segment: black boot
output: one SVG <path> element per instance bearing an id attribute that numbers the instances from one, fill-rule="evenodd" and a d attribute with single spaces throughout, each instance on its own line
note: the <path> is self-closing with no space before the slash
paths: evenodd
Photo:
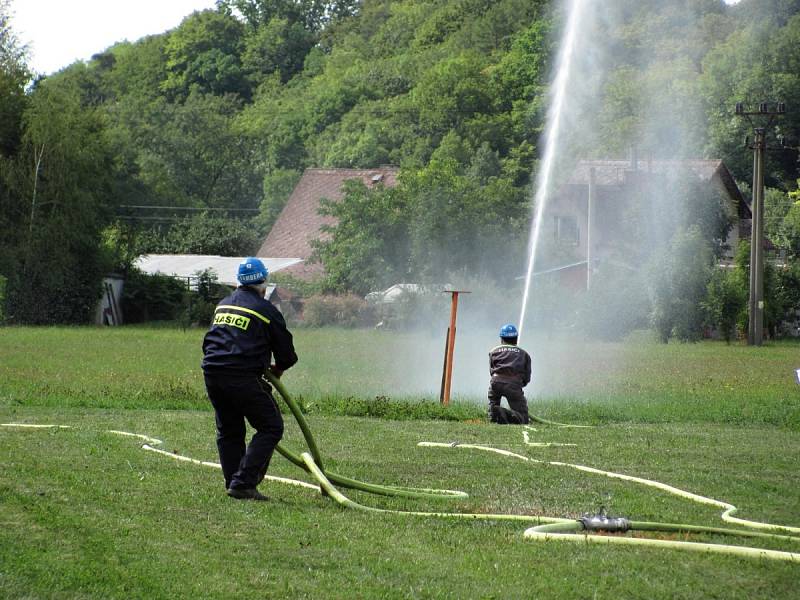
<path id="1" fill-rule="evenodd" d="M 269 499 L 262 494 L 255 488 L 229 488 L 227 491 L 228 496 L 236 499 L 245 500 L 267 501 Z"/>

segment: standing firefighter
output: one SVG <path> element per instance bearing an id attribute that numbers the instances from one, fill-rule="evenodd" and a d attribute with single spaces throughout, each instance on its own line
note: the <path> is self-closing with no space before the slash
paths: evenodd
<path id="1" fill-rule="evenodd" d="M 531 380 L 531 357 L 526 351 L 517 346 L 518 332 L 515 326 L 511 324 L 505 324 L 500 330 L 501 345 L 494 348 L 489 354 L 489 362 L 491 378 L 488 394 L 488 416 L 490 421 L 499 424 L 525 424 L 529 422 L 528 408 L 523 389 Z M 505 396 L 511 410 L 501 406 L 501 399 Z"/>
<path id="2" fill-rule="evenodd" d="M 240 284 L 236 290 L 217 305 L 211 327 L 203 341 L 204 358 L 202 364 L 208 396 L 215 410 L 217 443 L 227 494 L 236 499 L 267 500 L 256 488 L 264 478 L 275 448 L 283 434 L 283 420 L 269 385 L 261 378 L 267 368 L 278 377 L 297 362 L 291 335 L 279 310 L 265 298 L 268 270 L 259 258 L 248 257 L 239 265 L 237 278 Z M 246 431 L 245 418 L 256 431 L 249 444 L 245 445 Z"/>

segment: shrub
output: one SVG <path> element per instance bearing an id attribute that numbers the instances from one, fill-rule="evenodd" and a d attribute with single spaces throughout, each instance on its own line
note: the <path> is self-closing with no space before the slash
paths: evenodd
<path id="1" fill-rule="evenodd" d="M 320 295 L 309 297 L 304 306 L 303 320 L 306 325 L 316 327 L 330 325 L 337 325 L 347 327 L 355 327 L 361 325 L 368 325 L 374 322 L 374 312 L 372 308 L 366 301 L 355 295 L 334 296 L 330 295 Z"/>
<path id="2" fill-rule="evenodd" d="M 781 294 L 783 312 L 780 316 L 780 320 L 779 324 L 776 328 L 779 333 L 795 335 L 800 319 L 800 262 L 795 262 L 782 269 L 776 269 L 776 278 Z"/>
<path id="3" fill-rule="evenodd" d="M 0 276 L 0 323 L 3 323 L 5 320 L 5 306 L 6 292 L 7 278 L 1 275 Z"/>
<path id="4" fill-rule="evenodd" d="M 206 326 L 210 325 L 217 303 L 229 293 L 229 288 L 219 283 L 216 273 L 211 269 L 195 272 L 197 279 L 197 289 L 186 295 L 186 307 L 183 317 L 184 325 L 197 325 Z"/>
<path id="5" fill-rule="evenodd" d="M 449 313 L 449 298 L 443 294 L 430 291 L 422 293 L 403 291 L 400 296 L 391 302 L 375 304 L 373 308 L 375 316 L 381 327 L 392 329 L 412 330 L 422 327 L 446 327 L 446 320 Z"/>
<path id="6" fill-rule="evenodd" d="M 651 292 L 653 308 L 652 321 L 661 341 L 666 344 L 672 335 L 682 341 L 696 341 L 703 336 L 704 313 L 702 304 L 706 297 L 708 285 L 712 275 L 713 255 L 710 245 L 698 226 L 691 226 L 685 231 L 678 231 L 672 239 L 670 246 L 652 262 Z"/>
<path id="7" fill-rule="evenodd" d="M 741 312 L 746 310 L 748 292 L 747 283 L 743 273 L 739 269 L 733 270 L 716 269 L 708 285 L 708 295 L 704 305 L 708 315 L 709 323 L 718 330 L 723 339 L 728 343 L 736 336 L 737 324 Z"/>
<path id="8" fill-rule="evenodd" d="M 154 275 L 147 275 L 138 270 L 134 269 L 129 272 L 124 285 L 121 301 L 126 323 L 140 323 L 155 320 L 176 320 L 180 318 L 185 306 L 186 284 L 172 277 L 158 274 Z"/>

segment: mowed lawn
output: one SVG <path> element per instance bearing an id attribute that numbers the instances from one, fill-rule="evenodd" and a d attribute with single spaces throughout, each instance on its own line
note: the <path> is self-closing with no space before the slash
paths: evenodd
<path id="1" fill-rule="evenodd" d="M 265 481 L 269 503 L 236 502 L 224 496 L 220 471 L 141 450 L 142 440 L 111 432 L 124 431 L 159 438 L 169 453 L 216 462 L 213 419 L 204 399 L 198 367 L 201 332 L 163 329 L 0 328 L 0 422 L 71 426 L 43 429 L 0 426 L 0 596 L 14 598 L 225 598 L 239 596 L 277 598 L 797 598 L 800 564 L 668 550 L 524 540 L 525 523 L 463 521 L 404 515 L 364 513 L 344 508 L 311 490 Z M 295 331 L 301 362 L 285 383 L 301 397 L 329 469 L 370 482 L 464 490 L 468 500 L 411 501 L 343 491 L 365 505 L 406 510 L 576 517 L 600 509 L 637 520 L 724 526 L 719 510 L 643 486 L 548 463 L 576 464 L 651 479 L 736 505 L 742 518 L 800 527 L 800 428 L 798 422 L 800 387 L 791 379 L 800 359 L 799 346 L 781 343 L 757 349 L 713 343 L 662 346 L 641 340 L 626 344 L 578 345 L 573 378 L 566 363 L 561 365 L 548 393 L 534 394 L 533 411 L 548 419 L 595 424 L 590 430 L 537 426 L 529 441 L 577 444 L 545 448 L 526 445 L 521 429 L 480 423 L 481 393 L 456 397 L 457 420 L 422 419 L 421 403 L 435 403 L 435 393 L 396 397 L 410 406 L 404 420 L 345 416 L 347 404 L 394 402 L 393 394 L 380 394 L 382 379 L 398 386 L 397 374 L 419 367 L 413 337 L 380 332 L 302 329 Z M 800 542 L 735 538 L 712 535 L 648 534 L 665 539 L 726 543 L 800 552 Z M 488 445 L 545 462 L 537 463 L 458 447 L 434 448 L 416 446 L 422 441 Z M 276 454 L 270 473 L 310 481 L 308 476 Z M 286 446 L 302 451 L 302 436 L 287 414 Z"/>
<path id="2" fill-rule="evenodd" d="M 599 423 L 622 422 L 700 422 L 774 425 L 800 431 L 800 388 L 795 379 L 795 369 L 800 368 L 800 342 L 780 342 L 757 348 L 719 342 L 658 344 L 642 334 L 625 343 L 606 343 L 571 340 L 534 339 L 524 344 L 534 356 L 534 378 L 527 390 L 532 412 L 551 419 Z M 162 328 L 13 328 L 0 328 L 0 402 L 6 405 L 117 408 L 205 409 L 207 405 L 200 366 L 203 330 Z M 443 340 L 426 332 L 414 333 L 324 328 L 293 330 L 300 362 L 285 375 L 285 383 L 311 414 L 359 414 L 364 405 L 406 400 L 436 404 L 441 383 Z M 456 345 L 453 405 L 482 417 L 488 379 L 487 352 L 496 341 L 493 337 L 471 336 L 460 332 Z"/>

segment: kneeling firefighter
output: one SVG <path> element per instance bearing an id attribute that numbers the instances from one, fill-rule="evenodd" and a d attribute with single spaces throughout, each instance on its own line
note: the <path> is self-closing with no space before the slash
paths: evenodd
<path id="1" fill-rule="evenodd" d="M 267 500 L 256 488 L 264 478 L 275 448 L 282 437 L 284 428 L 283 419 L 268 384 L 261 378 L 267 368 L 278 377 L 297 362 L 292 337 L 279 310 L 265 298 L 268 270 L 259 258 L 248 257 L 239 265 L 237 277 L 240 286 L 216 306 L 211 328 L 204 337 L 202 366 L 208 397 L 215 411 L 218 450 L 227 494 L 236 499 Z M 247 446 L 245 418 L 256 431 Z"/>
<path id="2" fill-rule="evenodd" d="M 528 424 L 529 420 L 527 401 L 524 394 L 523 389 L 531 380 L 531 357 L 526 351 L 517 346 L 518 332 L 514 324 L 506 324 L 500 328 L 500 336 L 501 344 L 490 351 L 489 356 L 489 362 L 491 379 L 488 392 L 488 416 L 490 421 L 499 424 Z M 501 406 L 501 400 L 504 396 L 507 400 L 510 409 Z"/>

